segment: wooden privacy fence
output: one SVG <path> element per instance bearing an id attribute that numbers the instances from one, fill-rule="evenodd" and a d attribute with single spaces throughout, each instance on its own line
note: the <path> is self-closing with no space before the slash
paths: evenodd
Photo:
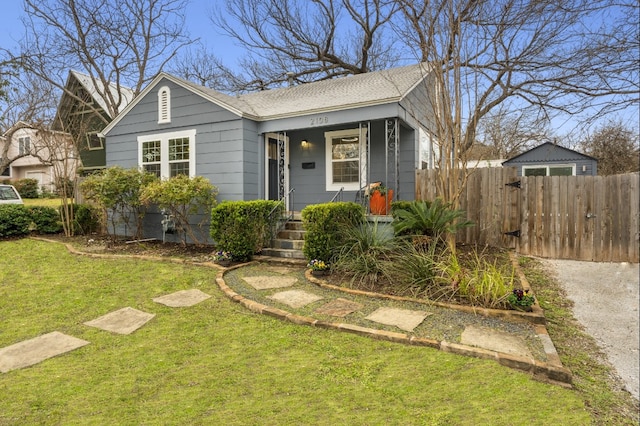
<path id="1" fill-rule="evenodd" d="M 639 231 L 640 201 L 639 195 L 640 179 L 639 174 L 630 174 L 610 176 L 588 176 L 518 177 L 515 168 L 486 168 L 471 171 L 460 199 L 460 208 L 467 212 L 467 217 L 476 225 L 460 231 L 457 236 L 459 242 L 512 248 L 523 254 L 554 258 L 599 261 L 616 261 L 639 262 L 640 235 Z M 416 174 L 416 199 L 430 200 L 438 196 L 436 189 L 436 172 L 432 170 L 418 170 Z"/>

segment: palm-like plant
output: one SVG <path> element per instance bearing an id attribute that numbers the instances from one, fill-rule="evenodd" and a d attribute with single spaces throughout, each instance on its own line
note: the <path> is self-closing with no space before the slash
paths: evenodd
<path id="1" fill-rule="evenodd" d="M 454 233 L 463 227 L 472 226 L 474 223 L 466 219 L 460 220 L 465 214 L 464 210 L 452 209 L 450 203 L 445 203 L 438 198 L 431 202 L 423 201 L 414 201 L 405 209 L 399 209 L 395 211 L 395 218 L 393 223 L 395 234 L 402 235 L 423 235 L 439 240 L 447 233 Z"/>

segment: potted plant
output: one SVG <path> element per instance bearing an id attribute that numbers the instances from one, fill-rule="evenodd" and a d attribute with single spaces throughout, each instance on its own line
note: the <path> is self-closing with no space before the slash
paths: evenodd
<path id="1" fill-rule="evenodd" d="M 214 259 L 216 263 L 222 266 L 227 267 L 231 265 L 233 258 L 232 253 L 227 251 L 219 251 L 214 254 Z"/>
<path id="2" fill-rule="evenodd" d="M 508 295 L 507 300 L 513 309 L 529 312 L 532 311 L 532 306 L 535 302 L 535 298 L 533 295 L 529 294 L 529 290 L 515 289 Z"/>
<path id="3" fill-rule="evenodd" d="M 365 195 L 369 197 L 370 209 L 371 213 L 375 215 L 386 215 L 390 209 L 393 196 L 393 190 L 386 188 L 381 182 L 377 182 L 370 185 Z"/>
<path id="4" fill-rule="evenodd" d="M 317 276 L 321 276 L 326 275 L 329 273 L 330 269 L 330 265 L 321 260 L 315 259 L 314 259 L 308 263 L 307 267 L 311 269 L 311 271 L 312 275 Z"/>

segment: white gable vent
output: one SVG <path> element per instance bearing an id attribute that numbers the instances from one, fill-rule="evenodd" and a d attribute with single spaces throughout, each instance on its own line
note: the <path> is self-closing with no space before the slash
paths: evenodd
<path id="1" fill-rule="evenodd" d="M 171 122 L 171 104 L 170 90 L 168 86 L 164 86 L 158 90 L 158 124 Z"/>

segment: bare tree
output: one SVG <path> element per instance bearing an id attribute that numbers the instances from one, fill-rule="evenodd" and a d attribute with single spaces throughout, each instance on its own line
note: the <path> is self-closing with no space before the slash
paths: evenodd
<path id="1" fill-rule="evenodd" d="M 598 159 L 598 175 L 610 175 L 640 171 L 640 148 L 638 134 L 626 126 L 620 121 L 611 121 L 600 126 L 593 134 L 589 136 L 583 141 L 582 147 L 585 153 L 597 159 Z"/>
<path id="2" fill-rule="evenodd" d="M 637 2 L 623 0 L 617 4 L 607 0 L 529 1 L 516 2 L 509 0 L 486 1 L 468 0 L 398 0 L 405 20 L 397 28 L 403 40 L 408 40 L 417 57 L 430 65 L 430 101 L 434 111 L 432 131 L 440 152 L 438 185 L 440 195 L 455 205 L 466 179 L 465 164 L 469 149 L 476 143 L 480 122 L 499 106 L 507 104 L 522 114 L 528 114 L 536 119 L 549 119 L 557 113 L 574 114 L 595 106 L 600 114 L 620 107 L 638 104 L 639 83 L 637 66 L 638 28 L 627 21 L 610 20 L 611 15 L 638 14 Z"/>
<path id="3" fill-rule="evenodd" d="M 49 127 L 51 112 L 56 103 L 54 90 L 50 85 L 31 74 L 20 72 L 18 67 L 10 65 L 11 71 L 5 74 L 6 91 L 3 99 L 0 100 L 0 131 L 5 139 L 5 143 L 0 146 L 0 175 L 15 161 L 26 156 L 35 156 L 44 164 L 49 164 L 48 152 L 43 144 L 34 144 L 31 150 L 21 152 L 16 149 L 11 150 L 11 144 L 15 133 L 24 128 L 36 130 L 43 130 Z"/>
<path id="4" fill-rule="evenodd" d="M 351 74 L 357 74 L 390 67 L 398 63 L 398 52 L 394 50 L 395 37 L 388 24 L 398 10 L 395 0 L 226 0 L 226 11 L 212 15 L 213 22 L 242 47 L 250 52 L 239 64 L 243 72 L 240 79 L 228 81 L 227 87 L 236 91 L 262 90 L 286 84 L 290 81 L 305 82 L 321 80 Z"/>
<path id="5" fill-rule="evenodd" d="M 186 0 L 25 0 L 27 36 L 23 40 L 21 54 L 15 56 L 26 70 L 62 90 L 69 70 L 74 69 L 90 76 L 99 97 L 103 100 L 109 117 L 114 117 L 127 104 L 120 87 L 130 87 L 136 95 L 174 56 L 179 49 L 191 42 L 183 33 L 184 13 Z M 109 119 L 102 117 L 106 125 Z M 75 93 L 67 93 L 76 98 Z"/>
<path id="6" fill-rule="evenodd" d="M 508 159 L 553 138 L 548 127 L 548 123 L 528 114 L 510 111 L 501 106 L 485 116 L 479 125 L 478 140 L 470 149 L 468 158 L 476 160 L 497 159 Z"/>

